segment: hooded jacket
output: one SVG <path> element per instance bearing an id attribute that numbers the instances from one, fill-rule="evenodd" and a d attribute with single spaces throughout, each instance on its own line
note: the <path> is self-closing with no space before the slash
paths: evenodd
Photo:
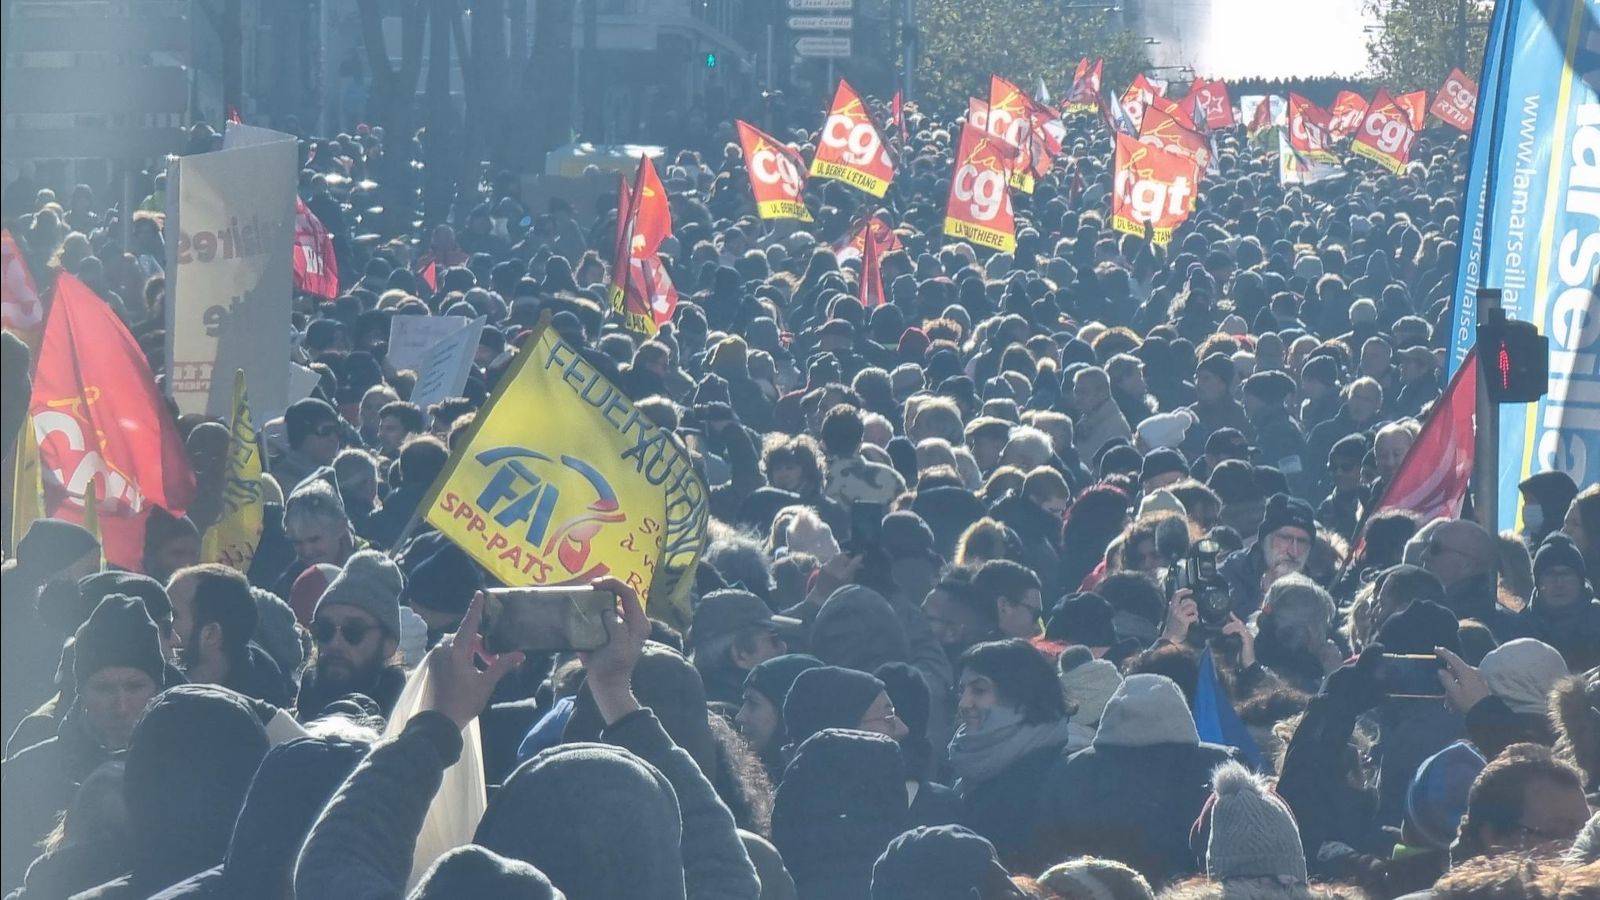
<path id="1" fill-rule="evenodd" d="M 0 891 L 9 891 L 21 884 L 29 863 L 39 854 L 37 844 L 54 826 L 56 819 L 72 800 L 79 786 L 98 766 L 111 758 L 111 753 L 94 733 L 80 709 L 73 707 L 64 718 L 55 737 L 22 750 L 5 762 L 3 769 L 5 819 L 3 843 L 0 847 Z"/>
<path id="2" fill-rule="evenodd" d="M 773 804 L 772 838 L 792 876 L 801 900 L 869 900 L 873 863 L 889 843 L 907 827 L 908 816 L 904 769 L 897 745 L 885 736 L 846 729 L 827 729 L 803 741 L 786 770 Z"/>
<path id="3" fill-rule="evenodd" d="M 75 896 L 75 900 L 141 900 L 222 861 L 247 789 L 268 747 L 268 738 L 259 718 L 246 700 L 230 691 L 207 685 L 180 685 L 157 696 L 134 731 L 127 753 L 124 788 L 130 825 L 132 866 L 129 874 Z"/>
<path id="4" fill-rule="evenodd" d="M 1088 854 L 1118 860 L 1136 868 L 1154 883 L 1199 871 L 1199 863 L 1189 845 L 1189 830 L 1211 792 L 1211 771 L 1234 756 L 1232 748 L 1201 742 L 1181 690 L 1170 678 L 1140 673 L 1126 678 L 1109 699 L 1090 747 L 1057 760 L 1041 786 L 1038 812 L 1042 854 L 1052 859 Z"/>

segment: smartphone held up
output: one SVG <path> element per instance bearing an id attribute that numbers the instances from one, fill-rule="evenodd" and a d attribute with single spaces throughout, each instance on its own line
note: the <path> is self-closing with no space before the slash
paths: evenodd
<path id="1" fill-rule="evenodd" d="M 616 618 L 617 596 L 611 592 L 587 587 L 524 587 L 520 588 L 493 588 L 485 592 L 485 603 L 481 630 L 486 650 L 492 653 L 519 651 L 531 653 L 582 652 L 600 649 L 610 641 L 612 626 Z"/>

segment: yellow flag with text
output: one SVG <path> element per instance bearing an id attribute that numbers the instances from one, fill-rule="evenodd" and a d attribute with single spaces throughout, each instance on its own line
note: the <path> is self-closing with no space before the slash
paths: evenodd
<path id="1" fill-rule="evenodd" d="M 13 449 L 12 490 L 12 506 L 9 528 L 10 546 L 7 554 L 14 557 L 16 548 L 34 521 L 45 517 L 39 450 L 31 416 L 26 416 L 18 433 L 16 444 Z"/>
<path id="2" fill-rule="evenodd" d="M 263 532 L 264 502 L 262 483 L 262 463 L 248 400 L 245 371 L 237 369 L 234 378 L 229 448 L 224 477 L 222 515 L 206 532 L 202 542 L 201 561 L 224 564 L 243 572 L 248 571 Z"/>
<path id="3" fill-rule="evenodd" d="M 636 589 L 654 616 L 682 628 L 689 623 L 688 597 L 705 540 L 709 494 L 686 449 L 671 432 L 659 428 L 545 321 L 528 340 L 420 507 L 422 519 L 437 528 L 505 584 L 512 586 L 581 584 L 603 575 L 615 576 Z"/>

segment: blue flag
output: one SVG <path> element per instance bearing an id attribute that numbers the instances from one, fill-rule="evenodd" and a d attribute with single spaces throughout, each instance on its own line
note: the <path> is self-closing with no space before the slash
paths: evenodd
<path id="1" fill-rule="evenodd" d="M 1251 767 L 1257 770 L 1263 770 L 1265 759 L 1257 744 L 1238 715 L 1219 679 L 1210 647 L 1202 653 L 1199 662 L 1199 675 L 1193 703 L 1193 713 L 1198 734 L 1202 741 L 1236 748 Z"/>
<path id="2" fill-rule="evenodd" d="M 1476 109 L 1462 220 L 1461 254 L 1455 286 L 1446 379 L 1456 371 L 1475 342 L 1476 292 L 1480 287 L 1500 289 L 1507 317 L 1534 323 L 1550 340 L 1550 393 L 1535 405 L 1502 404 L 1499 492 L 1500 529 L 1521 528 L 1520 482 L 1530 474 L 1556 469 L 1566 471 L 1579 486 L 1600 482 L 1600 308 L 1596 285 L 1600 275 L 1600 17 L 1595 0 L 1499 0 L 1491 20 Z"/>

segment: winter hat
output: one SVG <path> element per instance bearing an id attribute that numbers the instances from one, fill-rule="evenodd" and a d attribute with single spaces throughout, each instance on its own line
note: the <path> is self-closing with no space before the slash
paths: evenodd
<path id="1" fill-rule="evenodd" d="M 1588 575 L 1582 553 L 1565 533 L 1555 532 L 1545 539 L 1538 549 L 1533 562 L 1533 572 L 1536 581 L 1545 572 L 1554 567 L 1565 566 L 1576 571 L 1580 579 L 1587 579 Z"/>
<path id="2" fill-rule="evenodd" d="M 795 678 L 783 702 L 784 727 L 792 742 L 798 744 L 827 728 L 856 728 L 870 706 L 885 689 L 884 683 L 876 677 L 865 672 L 836 666 L 824 666 L 805 670 Z"/>
<path id="3" fill-rule="evenodd" d="M 1200 741 L 1192 714 L 1181 690 L 1173 680 L 1162 675 L 1140 673 L 1125 678 L 1112 694 L 1105 707 L 1093 742 L 1093 746 L 1146 746 L 1168 743 L 1195 745 Z"/>
<path id="4" fill-rule="evenodd" d="M 678 799 L 669 781 L 653 766 L 623 748 L 602 744 L 566 744 L 540 752 L 517 768 L 490 800 L 474 834 L 473 843 L 502 856 L 536 866 L 570 900 L 683 900 L 685 893 L 681 844 L 682 822 Z"/>
<path id="5" fill-rule="evenodd" d="M 1456 615 L 1447 608 L 1430 600 L 1416 599 L 1394 614 L 1380 626 L 1375 642 L 1382 645 L 1386 652 L 1402 654 L 1432 654 L 1435 647 L 1442 647 L 1460 653 L 1459 621 Z"/>
<path id="6" fill-rule="evenodd" d="M 297 515 L 318 515 L 348 520 L 342 497 L 338 488 L 337 474 L 331 466 L 323 466 L 306 477 L 293 487 L 285 501 L 284 514 L 286 520 Z"/>
<path id="7" fill-rule="evenodd" d="M 1129 866 L 1114 860 L 1091 857 L 1081 857 L 1049 867 L 1038 879 L 1040 885 L 1064 897 L 1087 898 L 1094 900 L 1153 900 L 1153 893 L 1144 876 Z"/>
<path id="8" fill-rule="evenodd" d="M 878 667 L 873 674 L 881 682 L 893 705 L 898 719 L 905 725 L 911 735 L 925 735 L 931 713 L 931 692 L 924 676 L 912 665 L 902 662 L 891 662 Z"/>
<path id="9" fill-rule="evenodd" d="M 813 655 L 795 653 L 774 657 L 760 663 L 748 672 L 743 686 L 745 690 L 753 690 L 762 694 L 781 711 L 793 684 L 800 674 L 810 669 L 822 667 L 823 663 Z"/>
<path id="10" fill-rule="evenodd" d="M 1245 392 L 1269 404 L 1280 404 L 1294 394 L 1297 385 L 1292 377 L 1280 371 L 1271 370 L 1253 373 L 1245 381 L 1243 387 Z"/>
<path id="11" fill-rule="evenodd" d="M 1187 509 L 1181 500 L 1173 493 L 1166 489 L 1160 489 L 1143 495 L 1138 508 L 1138 517 L 1143 518 L 1160 513 L 1175 513 L 1181 516 L 1187 516 Z"/>
<path id="12" fill-rule="evenodd" d="M 1268 499 L 1263 519 L 1257 534 L 1258 540 L 1265 540 L 1268 535 L 1282 527 L 1294 527 L 1304 531 L 1309 539 L 1315 539 L 1316 529 L 1313 511 L 1309 503 L 1302 499 L 1283 493 L 1276 493 Z"/>
<path id="13" fill-rule="evenodd" d="M 1307 883 L 1307 866 L 1297 824 L 1287 804 L 1271 791 L 1264 780 L 1239 763 L 1230 761 L 1218 767 L 1213 774 L 1213 793 L 1201 818 L 1209 816 L 1209 838 L 1206 848 L 1206 872 L 1213 880 L 1222 881 L 1237 878 L 1273 879 L 1286 885 Z"/>
<path id="14" fill-rule="evenodd" d="M 469 897 L 479 900 L 565 900 L 565 895 L 551 883 L 539 869 L 523 861 L 506 857 L 479 846 L 470 844 L 452 849 L 434 862 L 409 900 L 452 900 Z"/>
<path id="15" fill-rule="evenodd" d="M 415 566 L 406 576 L 403 597 L 409 606 L 420 607 L 444 613 L 464 615 L 470 605 L 473 595 L 484 587 L 483 570 L 454 543 L 447 543 Z"/>
<path id="16" fill-rule="evenodd" d="M 1519 483 L 1519 491 L 1527 500 L 1534 501 L 1541 507 L 1543 522 L 1555 525 L 1563 520 L 1578 489 L 1572 477 L 1558 468 L 1533 474 Z"/>
<path id="17" fill-rule="evenodd" d="M 295 859 L 319 814 L 370 748 L 367 744 L 330 738 L 295 738 L 268 751 L 252 779 L 236 821 L 224 863 L 220 870 L 222 894 L 242 900 L 289 895 Z"/>
<path id="18" fill-rule="evenodd" d="M 1469 791 L 1473 782 L 1486 765 L 1486 761 L 1468 741 L 1457 741 L 1427 759 L 1418 769 L 1407 791 L 1406 804 L 1406 820 L 1427 846 L 1437 849 L 1448 849 L 1456 837 L 1459 823 L 1466 810 Z"/>
<path id="19" fill-rule="evenodd" d="M 1051 612 L 1046 629 L 1046 639 L 1090 647 L 1108 647 L 1118 642 L 1112 623 L 1114 610 L 1109 602 L 1099 594 L 1087 591 L 1070 595 L 1062 599 Z"/>
<path id="20" fill-rule="evenodd" d="M 85 617 L 100 605 L 105 598 L 114 595 L 121 595 L 134 598 L 142 602 L 150 618 L 159 624 L 163 622 L 170 623 L 173 616 L 171 602 L 162 584 L 149 576 L 131 572 L 112 570 L 88 575 L 78 581 L 78 589 L 84 603 Z"/>
<path id="21" fill-rule="evenodd" d="M 1143 459 L 1139 451 L 1125 443 L 1109 442 L 1096 451 L 1094 461 L 1096 469 L 1101 478 L 1114 473 L 1125 473 L 1139 476 L 1142 472 Z"/>
<path id="22" fill-rule="evenodd" d="M 398 567 L 387 555 L 376 551 L 364 550 L 352 554 L 317 603 L 313 616 L 323 608 L 336 605 L 352 606 L 368 613 L 383 627 L 388 636 L 398 638 L 400 631 L 400 598 L 405 583 Z"/>
<path id="23" fill-rule="evenodd" d="M 1249 326 L 1244 318 L 1236 314 L 1230 314 L 1223 318 L 1218 327 L 1218 331 L 1223 334 L 1234 335 L 1243 335 L 1249 333 Z M 1232 364 L 1230 359 L 1229 364 L 1231 370 Z"/>
<path id="24" fill-rule="evenodd" d="M 251 586 L 250 591 L 257 612 L 257 623 L 251 634 L 251 641 L 259 645 L 278 666 L 281 672 L 289 676 L 298 671 L 305 658 L 293 611 L 282 599 L 265 589 Z"/>
<path id="25" fill-rule="evenodd" d="M 132 735 L 126 757 L 124 788 L 135 858 L 170 859 L 178 848 L 192 867 L 171 872 L 173 877 L 186 877 L 222 862 L 247 789 L 270 743 L 259 717 L 248 701 L 234 692 L 211 685 L 185 684 L 165 690 L 152 701 Z"/>
<path id="26" fill-rule="evenodd" d="M 1236 375 L 1236 371 L 1230 357 L 1222 352 L 1213 352 L 1200 362 L 1197 368 L 1197 372 L 1207 372 L 1228 384 L 1232 384 Z"/>
<path id="27" fill-rule="evenodd" d="M 158 688 L 165 682 L 165 667 L 159 631 L 141 601 L 122 595 L 112 595 L 101 602 L 77 630 L 74 645 L 73 672 L 78 695 L 82 696 L 88 679 L 105 668 L 122 667 L 136 669 L 147 674 Z"/>
<path id="28" fill-rule="evenodd" d="M 833 592 L 815 616 L 810 633 L 809 648 L 813 655 L 830 665 L 852 668 L 862 672 L 869 672 L 886 662 L 905 661 L 910 658 L 909 642 L 900 618 L 886 599 L 875 591 L 858 585 L 846 585 Z"/>
<path id="29" fill-rule="evenodd" d="M 634 670 L 631 685 L 641 705 L 650 708 L 674 742 L 692 756 L 709 779 L 716 774 L 716 742 L 708 722 L 705 691 L 699 672 L 678 652 L 662 643 L 647 642 Z M 586 681 L 578 690 L 573 710 L 563 733 L 563 743 L 599 741 L 605 724 Z"/>
<path id="30" fill-rule="evenodd" d="M 1479 664 L 1478 669 L 1490 691 L 1505 702 L 1513 712 L 1544 717 L 1548 714 L 1548 697 L 1558 682 L 1569 674 L 1561 653 L 1547 644 L 1532 638 L 1520 638 L 1506 642 L 1488 653 Z"/>
<path id="31" fill-rule="evenodd" d="M 774 797 L 772 817 L 772 842 L 781 854 L 802 897 L 867 897 L 875 861 L 891 841 L 908 827 L 908 807 L 904 769 L 897 743 L 882 734 L 829 728 L 803 741 L 785 770 Z"/>
<path id="32" fill-rule="evenodd" d="M 77 524 L 54 518 L 44 518 L 33 521 L 17 546 L 15 556 L 17 569 L 33 581 L 44 581 L 55 573 L 68 568 L 79 559 L 100 547 L 100 543 L 91 532 Z"/>
<path id="33" fill-rule="evenodd" d="M 1171 446 L 1164 446 L 1147 453 L 1143 458 L 1139 476 L 1141 483 L 1161 475 L 1175 473 L 1185 477 L 1189 474 L 1189 464 L 1181 451 Z"/>
<path id="34" fill-rule="evenodd" d="M 991 896 L 1009 881 L 1009 874 L 999 861 L 996 849 L 987 839 L 960 825 L 919 826 L 897 836 L 878 858 L 872 869 L 871 900 L 964 900 L 976 896 Z"/>
<path id="35" fill-rule="evenodd" d="M 825 564 L 840 553 L 840 548 L 832 529 L 812 509 L 805 508 L 790 521 L 786 532 L 784 545 L 789 552 L 806 553 L 816 558 L 820 564 Z"/>
<path id="36" fill-rule="evenodd" d="M 1188 430 L 1194 423 L 1194 417 L 1185 409 L 1178 409 L 1168 412 L 1158 413 L 1145 418 L 1137 424 L 1137 435 L 1144 445 L 1156 453 L 1165 448 L 1175 448 L 1182 444 Z M 1184 459 L 1183 474 L 1187 475 L 1188 467 Z"/>
<path id="37" fill-rule="evenodd" d="M 309 627 L 312 621 L 317 603 L 335 578 L 340 574 L 340 567 L 325 562 L 306 567 L 295 579 L 290 590 L 290 608 L 294 611 L 296 620 L 303 626 Z"/>
<path id="38" fill-rule="evenodd" d="M 1058 659 L 1059 677 L 1066 699 L 1075 710 L 1071 721 L 1095 728 L 1101 721 L 1107 704 L 1124 679 L 1114 663 L 1104 659 L 1096 659 L 1087 646 L 1068 647 Z"/>

